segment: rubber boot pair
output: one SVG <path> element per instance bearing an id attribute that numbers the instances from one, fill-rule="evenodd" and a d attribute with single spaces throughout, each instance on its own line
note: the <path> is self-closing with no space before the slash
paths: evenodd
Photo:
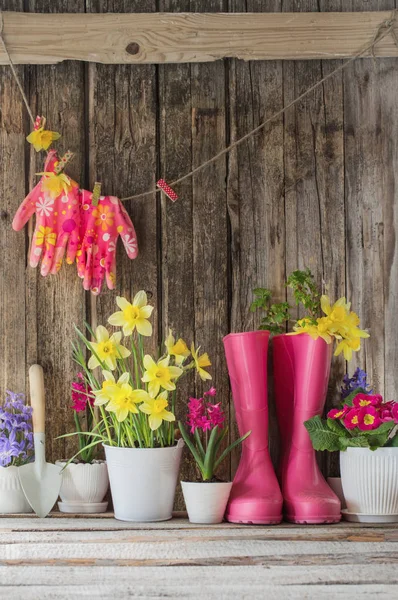
<path id="1" fill-rule="evenodd" d="M 309 436 L 303 424 L 305 420 L 322 413 L 325 401 L 330 370 L 332 347 L 320 339 L 314 340 L 307 334 L 291 336 L 285 334 L 273 337 L 274 385 L 277 415 L 281 441 L 281 456 L 279 472 L 279 483 L 274 471 L 268 448 L 268 412 L 267 363 L 269 332 L 265 331 L 230 334 L 223 338 L 238 427 L 241 436 L 250 430 L 252 434 L 243 442 L 241 460 L 234 480 L 226 513 L 226 520 L 236 523 L 274 524 L 281 523 L 283 511 L 286 520 L 297 523 L 334 523 L 340 520 L 340 501 L 327 484 L 319 469 Z"/>

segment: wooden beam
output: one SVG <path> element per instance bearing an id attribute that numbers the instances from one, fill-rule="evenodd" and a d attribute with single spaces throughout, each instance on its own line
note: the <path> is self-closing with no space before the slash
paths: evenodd
<path id="1" fill-rule="evenodd" d="M 209 62 L 228 57 L 233 57 L 245 60 L 306 59 L 330 59 L 350 57 L 372 42 L 380 24 L 392 16 L 390 11 L 338 13 L 193 13 L 99 14 L 44 14 L 13 12 L 3 12 L 3 34 L 13 61 L 17 64 L 52 64 L 68 60 L 78 60 L 102 63 L 170 63 Z M 398 56 L 398 49 L 391 36 L 387 36 L 375 48 L 375 56 L 392 57 Z M 0 64 L 8 64 L 4 51 L 0 49 Z"/>

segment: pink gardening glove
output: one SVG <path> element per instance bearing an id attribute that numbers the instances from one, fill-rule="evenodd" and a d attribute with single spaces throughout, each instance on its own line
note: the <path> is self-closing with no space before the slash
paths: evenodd
<path id="1" fill-rule="evenodd" d="M 81 246 L 78 250 L 77 257 L 77 267 L 79 276 L 83 279 L 83 286 L 85 290 L 89 290 L 96 295 L 100 293 L 104 277 L 109 289 L 114 289 L 116 280 L 116 245 L 118 236 L 120 235 L 128 256 L 131 260 L 138 256 L 138 249 L 134 225 L 119 199 L 113 196 L 101 196 L 97 206 L 92 206 L 92 193 L 81 189 L 81 223 L 80 232 Z"/>
<path id="2" fill-rule="evenodd" d="M 30 266 L 36 267 L 42 256 L 41 273 L 44 276 L 57 273 L 61 266 L 67 245 L 67 260 L 69 264 L 73 263 L 77 252 L 80 220 L 78 185 L 70 179 L 71 188 L 68 192 L 62 191 L 59 195 L 55 196 L 48 191 L 42 191 L 43 181 L 49 181 L 44 175 L 39 182 L 28 195 L 18 209 L 13 220 L 12 226 L 15 231 L 21 230 L 32 215 L 36 212 L 36 227 L 32 242 L 30 256 Z M 49 173 L 54 172 L 54 168 L 58 161 L 56 150 L 50 150 L 45 161 L 44 171 Z"/>

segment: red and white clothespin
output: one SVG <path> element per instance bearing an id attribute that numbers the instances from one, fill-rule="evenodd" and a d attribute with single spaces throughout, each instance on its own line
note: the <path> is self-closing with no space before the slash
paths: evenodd
<path id="1" fill-rule="evenodd" d="M 174 190 L 166 183 L 164 179 L 159 179 L 156 184 L 158 188 L 160 188 L 171 201 L 174 202 L 178 199 L 178 196 Z"/>
<path id="2" fill-rule="evenodd" d="M 36 131 L 41 128 L 44 128 L 45 126 L 46 120 L 44 116 L 39 116 L 39 114 L 36 118 L 34 126 L 34 130 Z"/>

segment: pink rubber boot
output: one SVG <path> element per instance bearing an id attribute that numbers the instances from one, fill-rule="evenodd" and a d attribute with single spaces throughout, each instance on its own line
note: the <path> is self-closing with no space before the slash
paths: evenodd
<path id="1" fill-rule="evenodd" d="M 256 331 L 254 332 L 229 334 L 223 339 L 231 384 L 237 422 L 240 435 L 244 435 L 248 431 L 252 432 L 242 445 L 242 454 L 238 470 L 234 479 L 225 519 L 235 523 L 276 524 L 281 522 L 283 501 L 279 486 L 268 451 L 268 415 L 267 392 L 267 356 L 269 336 L 269 331 Z"/>
<path id="2" fill-rule="evenodd" d="M 332 347 L 319 337 L 316 341 L 307 334 L 291 335 L 282 334 L 273 337 L 274 383 L 277 414 L 282 445 L 281 451 L 280 480 L 284 503 L 284 515 L 286 520 L 296 523 L 332 523 L 339 522 L 341 518 L 341 508 L 340 501 L 326 482 L 319 469 L 309 435 L 303 423 L 315 415 L 321 415 L 325 402 L 330 371 Z"/>

